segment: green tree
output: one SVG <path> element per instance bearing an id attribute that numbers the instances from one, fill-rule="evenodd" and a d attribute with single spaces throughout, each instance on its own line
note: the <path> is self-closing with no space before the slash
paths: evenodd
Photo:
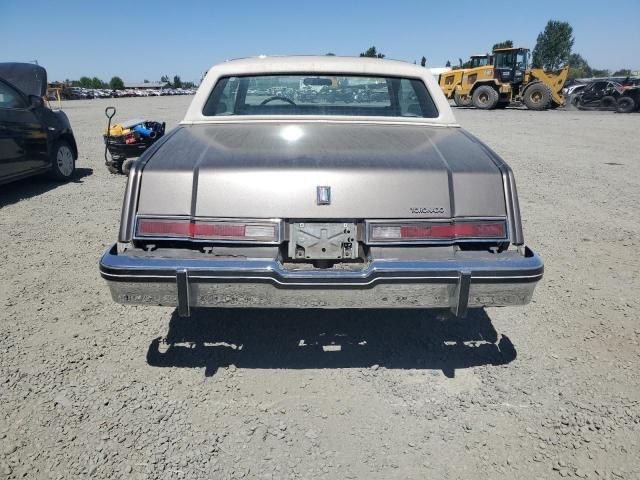
<path id="1" fill-rule="evenodd" d="M 606 69 L 592 69 L 592 77 L 609 77 L 610 75 L 610 70 Z"/>
<path id="2" fill-rule="evenodd" d="M 330 52 L 329 52 L 324 55 L 326 56 L 336 56 L 334 53 Z"/>
<path id="3" fill-rule="evenodd" d="M 569 57 L 568 63 L 570 67 L 568 77 L 570 79 L 583 78 L 587 78 L 593 76 L 593 71 L 586 59 L 583 58 L 580 54 L 576 53 L 572 53 Z"/>
<path id="4" fill-rule="evenodd" d="M 385 55 L 377 51 L 376 47 L 372 46 L 365 51 L 360 53 L 360 57 L 385 58 Z"/>
<path id="5" fill-rule="evenodd" d="M 493 45 L 491 51 L 493 51 L 500 48 L 513 48 L 513 41 L 511 40 L 504 40 L 506 41 L 499 42 Z"/>
<path id="6" fill-rule="evenodd" d="M 176 75 L 174 75 L 172 85 L 173 88 L 182 88 L 182 82 L 180 76 Z"/>
<path id="7" fill-rule="evenodd" d="M 621 69 L 616 71 L 611 75 L 613 76 L 617 76 L 624 77 L 631 76 L 631 69 Z"/>
<path id="8" fill-rule="evenodd" d="M 106 87 L 106 83 L 97 77 L 94 76 L 91 80 L 92 88 L 99 89 L 101 89 Z"/>
<path id="9" fill-rule="evenodd" d="M 447 60 L 446 64 L 444 65 L 447 67 L 451 67 L 451 63 L 450 60 Z"/>
<path id="10" fill-rule="evenodd" d="M 425 56 L 422 56 L 421 62 L 420 62 L 422 67 L 426 67 L 427 60 Z"/>
<path id="11" fill-rule="evenodd" d="M 170 80 L 168 76 L 167 75 L 163 75 L 160 80 L 161 82 L 166 83 L 170 83 Z"/>
<path id="12" fill-rule="evenodd" d="M 87 88 L 92 88 L 92 82 L 91 78 L 86 76 L 82 76 L 79 80 L 78 83 L 80 87 Z"/>
<path id="13" fill-rule="evenodd" d="M 109 83 L 109 87 L 112 89 L 116 90 L 120 90 L 124 89 L 124 84 L 123 80 L 119 77 L 117 76 L 113 76 L 115 77 L 112 77 Z"/>
<path id="14" fill-rule="evenodd" d="M 572 26 L 567 22 L 550 20 L 547 24 L 543 32 L 538 35 L 536 45 L 533 51 L 532 63 L 535 68 L 543 68 L 546 70 L 556 70 L 562 67 L 568 63 L 574 41 Z"/>

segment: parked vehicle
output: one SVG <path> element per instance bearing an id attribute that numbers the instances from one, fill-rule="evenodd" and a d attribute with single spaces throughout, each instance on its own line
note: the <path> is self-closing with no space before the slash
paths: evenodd
<path id="1" fill-rule="evenodd" d="M 115 301 L 125 304 L 177 306 L 179 315 L 189 316 L 191 307 L 445 308 L 463 317 L 468 307 L 519 305 L 528 304 L 543 273 L 543 261 L 525 246 L 513 174 L 507 164 L 479 140 L 459 127 L 447 101 L 429 70 L 409 63 L 380 59 L 323 56 L 240 59 L 212 67 L 180 125 L 159 140 L 133 165 L 126 190 L 118 240 L 102 257 L 99 267 Z M 306 78 L 337 77 L 341 86 L 363 82 L 386 86 L 386 99 L 374 104 L 350 104 L 326 98 L 311 104 L 296 104 L 295 100 L 277 95 L 265 98 L 247 95 L 250 83 L 300 85 Z"/>
<path id="2" fill-rule="evenodd" d="M 580 81 L 574 80 L 569 80 L 563 85 L 562 92 L 565 98 L 569 98 L 569 96 L 582 90 L 586 85 L 586 83 Z"/>
<path id="3" fill-rule="evenodd" d="M 607 110 L 616 110 L 617 99 L 624 89 L 619 83 L 608 80 L 598 80 L 589 83 L 581 90 L 571 97 L 571 104 L 580 109 L 586 110 L 590 109 Z"/>
<path id="4" fill-rule="evenodd" d="M 487 53 L 483 54 L 479 54 L 471 55 L 466 68 L 458 68 L 439 74 L 439 84 L 447 99 L 453 99 L 457 107 L 458 106 L 467 106 L 471 105 L 471 100 L 469 99 L 465 102 L 463 102 L 459 94 L 456 96 L 456 87 L 461 84 L 464 72 L 470 69 L 491 65 L 493 59 L 493 55 Z"/>
<path id="5" fill-rule="evenodd" d="M 46 70 L 40 66 L 26 63 L 0 63 L 0 183 L 5 183 L 41 173 L 50 173 L 55 179 L 66 180 L 73 178 L 78 153 L 77 147 L 70 123 L 63 111 L 51 111 L 44 102 L 47 90 L 47 77 Z"/>
<path id="6" fill-rule="evenodd" d="M 544 110 L 564 105 L 565 99 L 562 94 L 562 88 L 567 78 L 569 66 L 566 66 L 557 73 L 547 72 L 540 68 L 531 68 L 529 64 L 529 50 L 525 48 L 500 48 L 493 51 L 493 64 L 465 70 L 462 79 L 455 89 L 456 103 L 463 106 L 472 104 L 474 107 L 487 110 L 506 107 L 513 102 L 522 102 L 529 110 Z"/>

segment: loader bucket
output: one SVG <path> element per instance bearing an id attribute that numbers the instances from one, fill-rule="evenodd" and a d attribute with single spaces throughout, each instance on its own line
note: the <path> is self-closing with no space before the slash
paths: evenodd
<path id="1" fill-rule="evenodd" d="M 542 69 L 532 69 L 531 72 L 532 77 L 546 84 L 551 89 L 552 95 L 552 100 L 556 105 L 561 106 L 565 104 L 565 99 L 562 93 L 562 88 L 568 76 L 569 66 L 566 66 L 557 73 L 547 73 Z"/>

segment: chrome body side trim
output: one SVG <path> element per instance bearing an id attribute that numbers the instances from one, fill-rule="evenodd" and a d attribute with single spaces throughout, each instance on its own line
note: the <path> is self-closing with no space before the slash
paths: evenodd
<path id="1" fill-rule="evenodd" d="M 144 152 L 138 161 L 134 162 L 131 168 L 128 179 L 122 206 L 120 227 L 118 239 L 119 243 L 126 243 L 131 242 L 134 236 L 136 224 L 136 217 L 142 174 L 144 168 L 149 160 L 153 155 L 170 137 L 174 135 L 177 129 L 173 129 L 156 142 Z"/>
<path id="2" fill-rule="evenodd" d="M 522 228 L 521 217 L 514 175 L 512 170 L 509 166 L 499 155 L 473 135 L 462 128 L 462 133 L 481 147 L 489 156 L 498 168 L 501 173 L 509 228 L 510 234 L 510 240 L 512 244 L 517 246 L 524 245 L 524 237 Z"/>

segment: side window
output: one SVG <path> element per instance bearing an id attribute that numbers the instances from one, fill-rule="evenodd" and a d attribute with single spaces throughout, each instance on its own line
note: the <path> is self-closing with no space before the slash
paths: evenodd
<path id="1" fill-rule="evenodd" d="M 408 79 L 403 79 L 399 82 L 398 95 L 398 99 L 400 110 L 400 116 L 423 116 L 415 90 Z"/>
<path id="2" fill-rule="evenodd" d="M 234 112 L 236 102 L 236 98 L 240 81 L 237 77 L 232 77 L 221 80 L 225 82 L 225 86 L 222 90 L 220 98 L 217 105 L 216 115 L 224 115 L 233 114 Z"/>
<path id="3" fill-rule="evenodd" d="M 25 106 L 22 99 L 16 91 L 5 84 L 0 82 L 0 108 L 21 108 Z"/>

